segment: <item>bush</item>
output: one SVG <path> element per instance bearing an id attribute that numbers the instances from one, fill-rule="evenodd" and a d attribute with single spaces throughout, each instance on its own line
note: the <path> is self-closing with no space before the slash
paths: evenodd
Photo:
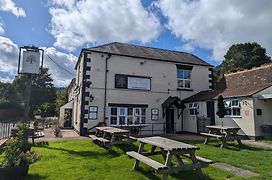
<path id="1" fill-rule="evenodd" d="M 30 130 L 26 124 L 20 124 L 22 125 L 18 125 L 18 131 L 15 138 L 11 140 L 8 141 L 4 148 L 4 158 L 2 162 L 2 167 L 11 167 L 23 165 L 27 165 L 31 164 L 35 162 L 39 159 L 39 155 L 37 153 L 30 151 L 30 145 L 28 142 L 28 137 Z"/>
<path id="2" fill-rule="evenodd" d="M 53 130 L 55 137 L 62 137 L 61 131 L 59 127 L 60 126 L 55 125 L 53 128 Z"/>

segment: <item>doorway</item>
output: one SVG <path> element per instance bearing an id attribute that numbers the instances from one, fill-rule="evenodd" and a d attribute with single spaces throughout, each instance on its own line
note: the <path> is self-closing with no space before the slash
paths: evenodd
<path id="1" fill-rule="evenodd" d="M 174 109 L 167 109 L 166 112 L 166 133 L 174 133 Z"/>
<path id="2" fill-rule="evenodd" d="M 212 101 L 208 102 L 207 103 L 207 117 L 209 117 L 211 119 L 210 124 L 211 125 L 215 125 L 215 115 L 214 106 L 214 102 Z"/>

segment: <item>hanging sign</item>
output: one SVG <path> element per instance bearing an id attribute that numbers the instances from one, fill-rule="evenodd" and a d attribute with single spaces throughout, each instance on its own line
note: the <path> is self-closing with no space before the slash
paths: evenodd
<path id="1" fill-rule="evenodd" d="M 29 51 L 24 51 L 23 53 L 22 66 L 21 73 L 32 74 L 37 74 L 39 73 L 40 61 L 40 53 L 39 51 L 35 51 L 27 50 Z"/>

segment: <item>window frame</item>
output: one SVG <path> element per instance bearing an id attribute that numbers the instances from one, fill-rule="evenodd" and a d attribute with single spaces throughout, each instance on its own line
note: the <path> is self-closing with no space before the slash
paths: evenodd
<path id="1" fill-rule="evenodd" d="M 109 120 L 110 125 L 117 126 L 129 126 L 145 124 L 146 122 L 146 108 L 140 107 L 111 107 L 110 110 L 110 122 Z M 115 108 L 117 109 L 117 113 L 116 115 L 112 115 L 112 113 L 111 113 L 113 108 Z M 116 124 L 112 124 L 111 121 L 112 121 L 112 117 L 116 118 Z M 124 124 L 119 123 L 121 122 L 121 117 L 125 117 Z M 129 108 L 133 109 L 132 110 L 132 114 L 129 114 Z M 121 114 L 121 109 L 124 109 L 124 114 Z M 138 120 L 136 119 L 139 119 L 139 123 L 134 123 Z M 129 117 L 131 119 L 132 121 L 129 121 Z M 142 112 L 144 111 L 145 113 Z M 136 113 L 137 112 L 139 113 Z M 130 123 L 131 122 L 133 123 Z"/>
<path id="2" fill-rule="evenodd" d="M 199 115 L 199 103 L 197 102 L 191 102 L 191 104 L 190 102 L 188 106 L 189 112 L 189 116 L 195 116 Z"/>
<path id="3" fill-rule="evenodd" d="M 192 69 L 190 70 L 191 69 L 187 69 L 177 68 L 177 88 L 184 89 L 192 89 Z M 186 72 L 189 72 L 189 78 L 184 77 L 186 76 Z M 179 81 L 182 81 L 182 86 L 179 86 Z M 189 82 L 189 87 L 186 87 L 186 82 Z M 179 73 L 182 73 L 182 77 L 179 77 Z"/>
<path id="4" fill-rule="evenodd" d="M 226 112 L 227 112 L 226 117 L 241 117 L 241 100 L 235 99 L 229 99 L 231 100 L 226 100 L 224 101 Z M 235 114 L 238 112 L 239 112 L 239 115 Z M 236 101 L 238 103 L 233 103 Z"/>

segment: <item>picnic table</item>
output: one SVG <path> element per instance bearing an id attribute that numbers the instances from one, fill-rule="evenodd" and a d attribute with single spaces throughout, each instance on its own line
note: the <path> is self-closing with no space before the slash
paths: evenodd
<path id="1" fill-rule="evenodd" d="M 237 134 L 237 132 L 242 128 L 236 127 L 226 126 L 214 125 L 212 126 L 206 126 L 209 130 L 209 132 L 207 133 L 200 133 L 201 135 L 206 136 L 206 138 L 204 142 L 204 144 L 208 144 L 208 140 L 209 141 L 211 137 L 218 139 L 221 141 L 221 148 L 226 146 L 226 142 L 229 141 L 234 141 L 236 140 L 240 146 L 242 144 L 240 138 Z"/>
<path id="2" fill-rule="evenodd" d="M 129 134 L 130 134 L 128 130 L 121 129 L 113 127 L 106 126 L 104 127 L 96 127 L 96 131 L 95 135 L 89 135 L 90 138 L 95 142 L 97 142 L 107 147 L 111 147 L 112 145 L 121 144 L 127 141 L 124 140 L 129 140 Z"/>
<path id="3" fill-rule="evenodd" d="M 138 152 L 132 151 L 125 153 L 134 159 L 135 157 L 134 170 L 137 170 L 139 167 L 139 162 L 145 163 L 150 166 L 158 173 L 163 173 L 163 179 L 167 179 L 169 173 L 178 173 L 184 171 L 196 170 L 198 176 L 201 180 L 203 177 L 202 173 L 201 168 L 208 167 L 209 163 L 212 163 L 212 161 L 208 159 L 200 157 L 195 155 L 195 151 L 199 149 L 198 147 L 180 142 L 173 140 L 157 136 L 153 136 L 155 137 L 137 138 L 140 143 L 139 147 Z M 146 156 L 158 155 L 159 154 L 163 155 L 164 160 L 163 164 L 152 159 Z M 143 152 L 145 144 L 153 145 L 150 152 Z M 190 164 L 184 163 L 183 158 L 188 158 L 193 162 Z M 173 161 L 173 157 L 175 157 L 178 165 L 174 166 Z M 156 151 L 157 147 L 159 150 Z"/>
<path id="4" fill-rule="evenodd" d="M 28 136 L 32 139 L 32 144 L 34 144 L 34 139 L 40 138 L 44 137 L 44 132 L 42 131 L 34 131 L 33 127 L 32 129 L 31 127 L 28 132 Z M 18 128 L 12 128 L 11 131 L 11 137 L 16 137 L 16 133 L 18 132 Z"/>

